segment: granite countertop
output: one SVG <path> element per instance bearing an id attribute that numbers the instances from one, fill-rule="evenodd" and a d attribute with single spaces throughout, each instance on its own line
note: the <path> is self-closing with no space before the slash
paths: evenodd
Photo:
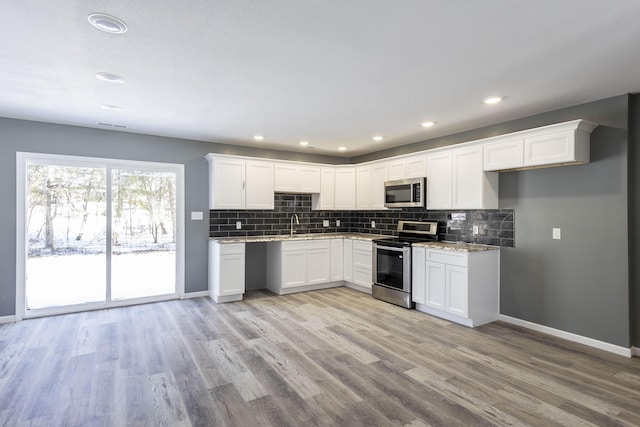
<path id="1" fill-rule="evenodd" d="M 378 234 L 350 233 L 313 233 L 311 234 L 295 234 L 292 238 L 288 234 L 280 235 L 258 236 L 226 237 L 228 238 L 210 238 L 211 241 L 215 241 L 222 244 L 233 243 L 248 243 L 271 242 L 285 241 L 330 239 L 341 238 L 346 238 L 370 241 L 387 237 L 390 237 Z M 441 242 L 428 242 L 414 243 L 413 246 L 420 247 L 466 253 L 487 251 L 494 250 L 500 250 L 499 246 L 484 245 L 460 242 Z"/>

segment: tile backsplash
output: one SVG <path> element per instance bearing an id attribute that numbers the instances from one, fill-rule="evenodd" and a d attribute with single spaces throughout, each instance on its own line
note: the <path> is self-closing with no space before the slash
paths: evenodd
<path id="1" fill-rule="evenodd" d="M 210 237 L 228 237 L 290 234 L 291 217 L 294 213 L 298 215 L 300 224 L 293 227 L 297 234 L 333 232 L 345 232 L 368 233 L 386 235 L 397 235 L 397 220 L 439 220 L 443 240 L 458 241 L 514 247 L 514 211 L 510 209 L 482 210 L 429 210 L 418 208 L 406 208 L 395 210 L 363 211 L 326 211 L 312 210 L 311 194 L 276 193 L 274 210 L 213 210 L 209 211 L 210 225 Z M 323 220 L 329 220 L 329 227 L 323 227 Z M 236 230 L 236 222 L 241 222 L 241 230 Z M 371 228 L 371 221 L 375 221 L 375 228 Z M 340 227 L 335 223 L 340 220 Z M 473 233 L 475 225 L 477 233 Z"/>

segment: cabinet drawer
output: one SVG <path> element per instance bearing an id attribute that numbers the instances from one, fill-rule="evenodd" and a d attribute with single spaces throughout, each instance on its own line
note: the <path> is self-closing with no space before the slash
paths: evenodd
<path id="1" fill-rule="evenodd" d="M 243 243 L 236 243 L 232 244 L 221 244 L 220 247 L 220 254 L 223 255 L 240 254 L 244 254 L 245 250 L 245 244 Z"/>
<path id="2" fill-rule="evenodd" d="M 330 249 L 330 239 L 324 239 L 322 240 L 304 240 L 288 241 L 282 242 L 282 251 L 289 251 L 317 249 Z"/>
<path id="3" fill-rule="evenodd" d="M 363 286 L 367 287 L 371 287 L 372 283 L 372 270 L 369 268 L 365 268 L 354 266 L 353 271 L 353 283 Z"/>
<path id="4" fill-rule="evenodd" d="M 372 251 L 372 242 L 370 241 L 358 240 L 353 240 L 353 247 L 354 251 L 365 251 L 369 252 L 370 255 Z"/>
<path id="5" fill-rule="evenodd" d="M 373 259 L 372 261 L 372 256 L 371 252 L 363 251 L 354 249 L 353 254 L 353 263 L 354 267 L 362 268 L 366 268 L 370 270 L 372 269 Z"/>
<path id="6" fill-rule="evenodd" d="M 468 267 L 468 258 L 467 254 L 448 251 L 431 250 L 427 250 L 426 261 L 436 262 L 463 267 Z"/>

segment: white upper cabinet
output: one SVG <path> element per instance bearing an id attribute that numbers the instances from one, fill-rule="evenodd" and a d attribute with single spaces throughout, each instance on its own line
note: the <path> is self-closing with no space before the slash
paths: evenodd
<path id="1" fill-rule="evenodd" d="M 264 161 L 259 161 L 247 160 L 245 167 L 246 180 L 245 191 L 245 209 L 274 209 L 274 166 L 272 162 Z"/>
<path id="2" fill-rule="evenodd" d="M 445 150 L 427 155 L 427 209 L 496 209 L 498 205 L 498 173 L 483 172 L 483 163 L 482 146 L 476 145 L 461 149 Z"/>
<path id="3" fill-rule="evenodd" d="M 426 193 L 427 209 L 450 209 L 452 205 L 452 156 L 451 151 L 442 151 L 427 155 L 427 189 Z"/>
<path id="4" fill-rule="evenodd" d="M 583 120 L 572 121 L 519 132 L 515 134 L 496 138 L 496 141 L 487 141 L 484 145 L 484 171 L 501 171 L 540 168 L 576 164 L 584 164 L 590 162 L 590 135 L 597 125 Z"/>
<path id="5" fill-rule="evenodd" d="M 505 170 L 524 167 L 524 138 L 518 138 L 516 139 L 503 141 L 492 143 L 484 144 L 484 171 L 494 171 Z"/>
<path id="6" fill-rule="evenodd" d="M 282 192 L 320 193 L 321 189 L 321 169 L 317 166 L 283 162 L 275 164 L 275 192 Z"/>
<path id="7" fill-rule="evenodd" d="M 215 157 L 211 155 L 206 155 L 209 162 L 209 209 L 245 209 L 245 160 L 235 158 Z"/>
<path id="8" fill-rule="evenodd" d="M 388 164 L 385 162 L 371 165 L 371 190 L 370 194 L 371 198 L 371 209 L 385 209 L 384 202 L 385 197 L 384 190 L 384 182 L 389 180 L 388 173 Z"/>
<path id="9" fill-rule="evenodd" d="M 402 158 L 400 159 L 395 159 L 388 162 L 388 180 L 400 180 L 406 178 L 406 159 Z"/>
<path id="10" fill-rule="evenodd" d="M 312 195 L 312 205 L 314 210 L 335 210 L 335 168 L 321 168 L 321 179 L 320 192 Z"/>
<path id="11" fill-rule="evenodd" d="M 406 178 L 418 178 L 427 176 L 426 155 L 415 155 L 417 156 L 412 156 L 406 159 Z"/>
<path id="12" fill-rule="evenodd" d="M 335 210 L 350 210 L 355 209 L 356 191 L 356 183 L 355 168 L 351 167 L 340 167 L 335 169 Z"/>
<path id="13" fill-rule="evenodd" d="M 452 209 L 498 209 L 498 188 L 499 178 L 496 172 L 483 172 L 483 150 L 482 146 L 478 145 L 452 151 Z"/>
<path id="14" fill-rule="evenodd" d="M 367 209 L 371 209 L 371 170 L 370 166 L 363 166 L 356 168 L 356 209 L 361 210 Z"/>

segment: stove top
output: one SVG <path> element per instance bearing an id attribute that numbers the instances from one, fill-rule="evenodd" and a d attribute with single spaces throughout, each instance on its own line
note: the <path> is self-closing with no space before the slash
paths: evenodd
<path id="1" fill-rule="evenodd" d="M 388 237 L 374 240 L 373 242 L 380 245 L 382 244 L 395 247 L 403 247 L 410 246 L 414 243 L 429 241 L 438 241 L 440 237 L 438 233 L 438 221 L 398 221 L 398 237 Z"/>

